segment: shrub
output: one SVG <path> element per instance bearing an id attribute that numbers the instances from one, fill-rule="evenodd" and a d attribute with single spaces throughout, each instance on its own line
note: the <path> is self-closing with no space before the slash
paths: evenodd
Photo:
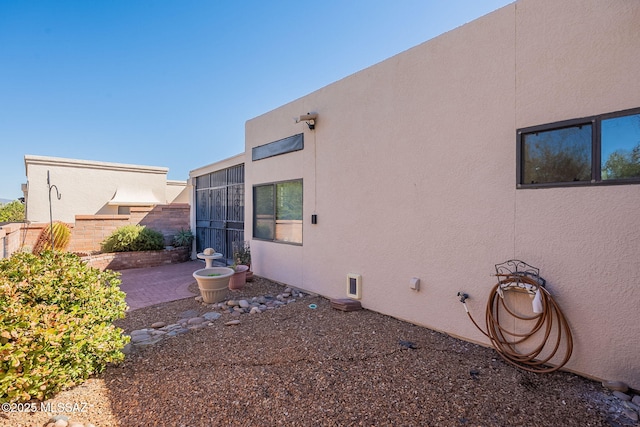
<path id="1" fill-rule="evenodd" d="M 174 236 L 173 243 L 174 241 L 174 246 L 179 247 L 189 247 L 193 240 L 194 236 L 191 231 L 192 230 L 186 229 L 182 229 Z"/>
<path id="2" fill-rule="evenodd" d="M 122 252 L 135 251 L 160 250 L 164 248 L 164 238 L 161 233 L 140 225 L 125 225 L 114 231 L 102 244 L 102 248 L 103 252 Z"/>
<path id="3" fill-rule="evenodd" d="M 0 260 L 0 402 L 23 402 L 33 399 L 44 400 L 63 389 L 83 382 L 93 373 L 102 371 L 107 363 L 120 361 L 125 357 L 121 351 L 129 339 L 111 323 L 116 319 L 124 317 L 126 306 L 124 293 L 119 290 L 119 274 L 108 270 L 103 272 L 86 264 L 76 255 L 64 252 L 44 251 L 38 256 L 27 253 L 14 253 L 10 259 Z"/>
<path id="4" fill-rule="evenodd" d="M 0 222 L 23 222 L 25 219 L 25 208 L 24 203 L 19 200 L 15 200 L 5 204 L 0 204 Z"/>
<path id="5" fill-rule="evenodd" d="M 60 222 L 54 222 L 53 225 L 50 224 L 42 230 L 34 246 L 33 251 L 34 254 L 39 254 L 44 251 L 52 248 L 51 238 L 52 234 L 51 230 L 53 229 L 54 250 L 65 251 L 69 247 L 71 232 L 69 227 L 67 224 Z"/>

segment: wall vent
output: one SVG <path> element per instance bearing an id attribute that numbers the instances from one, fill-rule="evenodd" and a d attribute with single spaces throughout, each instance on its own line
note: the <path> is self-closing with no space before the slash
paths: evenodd
<path id="1" fill-rule="evenodd" d="M 362 279 L 361 275 L 351 273 L 347 275 L 347 296 L 358 300 L 361 299 L 362 289 Z"/>

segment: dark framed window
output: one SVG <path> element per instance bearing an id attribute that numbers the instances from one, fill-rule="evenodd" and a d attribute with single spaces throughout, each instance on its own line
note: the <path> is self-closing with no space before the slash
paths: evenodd
<path id="1" fill-rule="evenodd" d="M 301 180 L 296 180 L 265 184 L 253 186 L 253 235 L 256 239 L 295 244 L 302 244 L 302 221 L 303 217 L 302 206 L 303 185 Z"/>
<path id="2" fill-rule="evenodd" d="M 252 148 L 252 161 L 262 160 L 263 159 L 304 149 L 304 134 L 298 134 L 283 139 L 259 146 Z"/>
<path id="3" fill-rule="evenodd" d="M 517 132 L 517 188 L 534 188 L 550 186 L 589 185 L 640 183 L 640 108 L 520 129 Z"/>

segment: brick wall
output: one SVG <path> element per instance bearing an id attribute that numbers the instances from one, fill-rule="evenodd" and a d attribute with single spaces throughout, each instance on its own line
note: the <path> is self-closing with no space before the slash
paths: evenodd
<path id="1" fill-rule="evenodd" d="M 127 269 L 136 268 L 151 267 L 166 264 L 185 262 L 189 260 L 190 252 L 189 248 L 182 247 L 158 251 L 149 251 L 106 253 L 86 256 L 82 258 L 87 264 L 100 270 L 109 269 L 118 271 Z"/>
<path id="2" fill-rule="evenodd" d="M 185 203 L 166 205 L 159 205 L 152 207 L 131 207 L 129 215 L 77 215 L 75 224 L 68 224 L 71 229 L 71 237 L 68 251 L 73 252 L 89 253 L 100 251 L 101 243 L 114 231 L 122 226 L 130 224 L 138 224 L 143 225 L 162 233 L 165 238 L 165 245 L 170 245 L 175 234 L 182 229 L 190 229 L 190 205 Z M 10 224 L 1 228 L 5 231 L 5 247 L 9 248 L 5 257 L 25 246 L 28 250 L 32 248 L 43 229 L 49 224 L 47 223 L 33 223 L 26 226 L 19 224 Z"/>
<path id="3" fill-rule="evenodd" d="M 167 205 L 159 205 L 150 210 L 142 208 L 131 208 L 131 217 L 136 219 L 138 224 L 146 226 L 162 233 L 165 237 L 165 244 L 170 245 L 173 240 L 173 236 L 181 229 L 190 229 L 190 208 L 189 204 L 183 203 L 179 203 Z"/>
<path id="4" fill-rule="evenodd" d="M 190 229 L 190 209 L 189 204 L 172 204 L 170 205 L 160 205 L 153 207 L 131 207 L 129 215 L 78 215 L 73 229 L 69 251 L 76 252 L 86 252 L 99 251 L 101 242 L 105 240 L 111 233 L 120 227 L 129 224 L 140 224 L 162 233 L 165 239 L 165 245 L 170 245 L 175 234 L 182 228 Z"/>
<path id="5" fill-rule="evenodd" d="M 22 232 L 22 223 L 9 223 L 0 227 L 0 246 L 0 258 L 9 257 L 12 253 L 17 251 L 20 249 L 22 240 L 24 236 Z"/>

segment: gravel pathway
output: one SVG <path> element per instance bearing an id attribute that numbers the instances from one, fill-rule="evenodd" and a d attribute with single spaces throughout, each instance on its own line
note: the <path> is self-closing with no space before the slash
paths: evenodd
<path id="1" fill-rule="evenodd" d="M 109 366 L 105 372 L 45 403 L 61 411 L 0 412 L 0 426 L 45 426 L 54 415 L 64 415 L 71 422 L 91 423 L 98 427 L 115 426 L 543 426 L 635 426 L 635 422 L 625 416 L 622 402 L 599 383 L 569 373 L 533 374 L 521 371 L 503 362 L 493 350 L 366 310 L 343 312 L 332 308 L 329 301 L 317 296 L 306 296 L 281 307 L 258 314 L 235 315 L 225 312 L 205 327 L 162 340 L 145 348 L 134 349 L 120 366 Z M 149 327 L 156 322 L 175 323 L 186 313 L 197 316 L 213 310 L 190 298 L 131 311 L 118 324 L 128 332 Z M 232 293 L 234 299 L 283 293 L 284 286 L 257 277 L 246 289 Z"/>

